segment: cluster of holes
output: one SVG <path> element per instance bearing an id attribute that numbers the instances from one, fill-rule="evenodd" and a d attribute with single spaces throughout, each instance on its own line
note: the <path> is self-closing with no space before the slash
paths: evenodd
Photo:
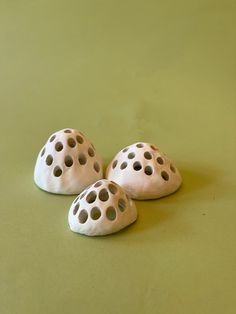
<path id="1" fill-rule="evenodd" d="M 77 135 L 75 141 L 72 137 L 68 138 L 67 143 L 69 147 L 74 148 L 76 145 L 76 141 L 81 144 L 84 142 L 83 136 Z M 64 162 L 67 167 L 71 167 L 74 163 L 72 157 L 68 155 L 68 156 L 65 157 Z M 78 160 L 81 165 L 85 165 L 87 161 L 86 155 L 82 153 L 80 154 L 79 155 Z M 53 172 L 54 176 L 59 177 L 62 173 L 62 169 L 58 166 L 56 166 Z M 58 152 L 62 151 L 64 147 L 63 146 L 62 142 L 58 141 L 55 145 L 55 150 Z M 95 149 L 93 145 L 93 144 L 90 145 L 93 146 L 88 148 L 88 154 L 91 158 L 95 156 Z M 53 161 L 53 157 L 52 155 L 48 155 L 45 161 L 48 166 L 52 165 Z M 100 167 L 99 165 L 96 161 L 93 166 L 95 171 L 99 173 L 100 171 Z M 53 135 L 49 140 L 49 142 L 53 142 L 55 140 L 56 136 L 57 135 Z M 46 151 L 46 150 L 45 146 L 41 152 L 41 157 L 43 157 Z M 63 133 L 72 133 L 71 129 L 67 129 L 63 131 L 65 132 Z"/>
<path id="2" fill-rule="evenodd" d="M 69 147 L 74 148 L 76 146 L 76 141 L 81 145 L 84 141 L 83 137 L 79 135 L 76 136 L 76 140 L 72 138 L 73 137 L 68 138 L 67 143 Z M 58 152 L 62 150 L 63 148 L 63 144 L 61 142 L 57 142 L 55 145 L 55 148 Z M 56 136 L 57 135 L 52 135 L 50 139 L 49 138 L 49 142 L 53 142 L 55 140 Z M 89 150 L 89 156 L 93 157 L 94 155 L 94 151 L 90 149 Z M 72 133 L 72 131 L 68 129 L 64 130 L 64 133 Z M 45 154 L 42 152 L 41 156 L 43 156 Z"/>
<path id="3" fill-rule="evenodd" d="M 95 202 L 98 197 L 100 201 L 105 202 L 109 199 L 109 195 L 108 191 L 113 195 L 117 193 L 118 191 L 118 187 L 117 189 L 116 183 L 112 182 L 110 183 L 109 183 L 107 188 L 103 188 L 99 191 L 98 195 L 95 190 L 90 191 L 87 195 L 86 197 L 86 201 L 89 205 Z M 111 206 L 109 206 L 106 210 L 106 218 L 111 221 L 115 220 L 117 215 L 117 213 L 115 207 Z M 99 207 L 96 206 L 91 209 L 90 214 L 91 219 L 96 220 L 98 220 L 101 216 L 101 211 Z M 86 195 L 87 191 L 86 191 L 81 194 L 82 195 L 77 196 L 73 203 L 75 204 L 74 208 L 73 209 L 73 214 L 76 215 L 80 207 L 80 203 L 77 201 L 82 199 Z M 88 217 L 88 213 L 86 209 L 82 209 L 79 214 L 78 217 L 79 223 L 83 224 L 87 221 Z M 123 198 L 119 198 L 117 206 L 121 212 L 125 211 L 127 205 L 125 200 Z M 101 186 L 103 181 L 99 181 L 94 184 L 96 188 Z"/>
<path id="4" fill-rule="evenodd" d="M 142 169 L 142 165 L 139 161 L 135 161 L 133 165 L 133 169 L 136 171 L 140 171 Z M 151 176 L 153 173 L 153 168 L 150 166 L 146 166 L 144 169 L 144 173 L 149 176 Z M 166 181 L 170 180 L 169 179 L 169 175 L 166 171 L 162 171 L 161 173 L 161 177 Z M 120 168 L 122 170 L 124 170 L 129 165 L 125 161 L 121 163 Z M 145 158 L 149 160 L 152 159 L 152 156 L 150 152 L 145 152 L 144 155 Z M 157 157 L 156 162 L 157 160 L 158 164 L 163 165 L 164 163 L 164 161 L 162 157 Z M 112 164 L 112 168 L 114 169 L 117 165 L 118 164 L 118 160 L 115 160 Z M 170 167 L 170 169 L 174 174 L 176 171 L 175 167 L 171 164 Z M 129 155 L 133 154 L 134 153 L 130 153 L 128 156 L 129 159 Z"/>
<path id="5" fill-rule="evenodd" d="M 139 171 L 142 169 L 142 165 L 139 161 L 135 161 L 133 164 L 133 168 L 135 171 Z M 153 168 L 150 166 L 146 166 L 144 169 L 144 173 L 149 176 L 153 174 Z M 144 158 L 148 160 L 151 160 L 153 157 L 152 153 L 148 151 L 144 152 Z M 169 179 L 169 175 L 166 171 L 162 171 L 161 173 L 161 177 L 166 181 L 170 180 Z M 164 159 L 160 156 L 159 155 L 156 159 L 156 161 L 158 164 L 163 165 L 164 163 Z M 126 161 L 123 161 L 120 166 L 120 169 L 123 170 L 127 168 L 128 164 Z M 135 158 L 135 154 L 134 152 L 130 152 L 127 157 L 129 158 L 127 159 L 131 159 Z M 112 164 L 112 168 L 115 169 L 118 163 L 118 159 L 114 160 Z M 174 173 L 176 173 L 176 171 L 175 167 L 171 164 L 170 165 L 170 170 Z M 138 148 L 143 148 L 145 144 L 139 143 L 135 145 Z M 157 151 L 158 151 L 158 148 L 155 146 L 154 145 L 150 145 L 151 149 Z M 129 147 L 127 147 L 123 149 L 122 152 L 125 153 L 129 150 Z"/>
<path id="6" fill-rule="evenodd" d="M 140 171 L 142 168 L 141 162 L 137 161 L 133 163 L 133 169 L 136 171 Z M 153 173 L 153 169 L 149 166 L 146 166 L 144 170 L 145 174 L 150 175 Z M 152 155 L 150 152 L 146 151 L 145 153 L 144 151 L 144 158 L 148 160 L 151 160 L 153 156 Z M 129 164 L 125 161 L 121 163 L 120 168 L 122 170 L 126 169 L 128 165 Z M 134 152 L 130 152 L 128 155 L 128 159 L 132 159 L 135 158 L 135 154 Z M 114 160 L 112 164 L 112 168 L 115 169 L 118 163 L 118 160 Z M 159 164 L 163 164 L 164 162 L 164 161 L 160 156 L 159 158 L 158 156 L 157 161 Z M 143 148 L 145 144 L 139 143 L 135 145 L 137 146 L 135 147 L 142 148 Z M 125 148 L 124 150 L 123 148 L 123 152 L 127 152 L 129 148 Z M 152 148 L 156 150 L 155 146 L 151 145 Z"/>
<path id="7" fill-rule="evenodd" d="M 90 204 L 95 202 L 97 198 L 98 197 L 100 201 L 105 202 L 109 199 L 109 195 L 108 191 L 109 190 L 110 193 L 114 195 L 115 194 L 118 192 L 118 188 L 113 184 L 109 184 L 108 186 L 108 190 L 106 188 L 102 188 L 97 195 L 96 191 L 93 190 L 89 192 L 87 196 L 86 197 L 86 201 Z M 99 181 L 93 186 L 96 188 L 101 186 L 103 182 Z M 86 191 L 80 195 L 79 198 L 81 199 L 86 195 Z"/>
<path id="8" fill-rule="evenodd" d="M 72 166 L 74 162 L 71 156 L 67 155 L 64 160 L 64 162 L 67 167 L 71 167 Z M 85 165 L 87 161 L 85 154 L 81 153 L 80 153 L 78 157 L 78 162 L 79 160 L 80 165 Z M 58 177 L 61 176 L 62 172 L 61 168 L 59 166 L 55 167 L 53 172 L 54 176 Z M 76 141 L 75 141 L 72 137 L 68 138 L 67 143 L 69 147 L 74 148 L 76 145 Z M 58 152 L 62 151 L 64 147 L 63 146 L 62 142 L 58 141 L 55 145 L 55 150 Z M 92 144 L 90 145 L 93 146 L 88 148 L 88 154 L 91 158 L 95 156 L 95 150 L 93 145 Z M 52 155 L 48 155 L 45 161 L 48 166 L 52 165 L 53 161 L 53 157 Z M 93 166 L 94 170 L 98 173 L 100 172 L 100 166 L 98 162 L 95 162 Z M 79 144 L 83 144 L 84 140 L 81 135 L 76 135 L 76 139 Z M 55 140 L 56 136 L 57 135 L 53 135 L 49 140 L 49 142 L 53 142 Z M 44 147 L 41 153 L 41 157 L 43 157 L 46 151 L 46 148 Z M 72 133 L 72 131 L 68 129 L 64 130 L 64 133 Z"/>
<path id="9" fill-rule="evenodd" d="M 109 194 L 106 188 L 104 188 L 99 191 L 98 197 L 100 201 L 104 202 L 108 201 L 109 197 Z M 108 186 L 108 189 L 110 193 L 114 195 L 115 194 L 118 192 L 118 188 L 113 184 L 111 182 Z M 122 212 L 123 211 L 125 210 L 126 204 L 124 200 L 123 199 L 119 199 L 118 206 Z M 89 193 L 90 195 L 92 192 L 92 201 L 95 201 L 96 197 L 95 198 L 96 193 L 97 192 L 93 191 Z M 90 196 L 90 201 L 91 199 L 91 195 Z M 88 201 L 87 197 L 86 200 Z M 96 182 L 99 183 L 101 182 Z"/>
<path id="10" fill-rule="evenodd" d="M 69 139 L 68 137 L 67 143 L 69 147 L 74 148 L 76 146 L 76 141 L 79 143 L 79 144 L 83 144 L 84 140 L 82 136 L 78 135 L 76 136 L 76 140 L 75 142 L 75 139 L 71 137 Z M 72 131 L 68 129 L 64 130 L 64 133 L 72 133 Z M 56 135 L 54 135 L 50 138 L 50 142 L 52 142 L 56 137 Z"/>
<path id="11" fill-rule="evenodd" d="M 136 171 L 138 171 L 142 169 L 142 166 L 140 162 L 138 161 L 136 161 L 135 163 L 134 161 L 133 168 Z M 121 163 L 120 168 L 122 170 L 124 170 L 126 167 L 127 169 L 128 163 L 125 161 Z M 116 160 L 115 160 L 112 165 L 113 170 L 117 165 L 118 161 Z"/>
<path id="12" fill-rule="evenodd" d="M 106 210 L 106 216 L 108 220 L 113 221 L 116 219 L 117 213 L 115 207 L 111 206 L 109 206 Z M 99 207 L 96 206 L 91 209 L 90 214 L 91 219 L 96 220 L 98 220 L 101 216 L 101 211 Z M 82 224 L 83 224 L 87 221 L 88 217 L 88 213 L 87 210 L 83 209 L 82 209 L 79 214 L 78 217 L 79 222 Z M 126 208 L 126 203 L 124 199 L 120 198 L 118 202 L 118 207 L 121 212 L 124 212 Z M 76 215 L 79 209 L 80 205 L 79 203 L 75 205 L 73 209 L 73 214 Z"/>
<path id="13" fill-rule="evenodd" d="M 110 206 L 109 206 L 106 211 L 106 215 L 107 219 L 111 221 L 115 220 L 116 216 L 116 211 L 114 207 Z M 99 207 L 93 207 L 90 213 L 91 219 L 96 220 L 98 220 L 101 216 L 101 211 Z M 88 214 L 86 210 L 84 209 L 82 210 L 81 210 L 78 216 L 79 223 L 83 224 L 87 221 L 88 217 Z"/>
<path id="14" fill-rule="evenodd" d="M 145 146 L 143 145 L 145 144 L 140 143 L 136 144 L 136 147 L 138 148 L 142 148 Z M 122 152 L 124 153 L 128 151 L 129 149 L 129 147 L 127 147 L 123 149 Z"/>
<path id="15" fill-rule="evenodd" d="M 74 163 L 72 157 L 68 155 L 66 156 L 65 157 L 64 162 L 67 167 L 71 167 L 73 164 Z M 87 161 L 87 160 L 86 156 L 82 153 L 80 154 L 79 155 L 78 160 L 80 164 L 81 165 L 85 165 Z M 53 157 L 52 155 L 48 155 L 45 161 L 48 166 L 52 165 L 53 161 Z M 97 173 L 98 172 L 100 171 L 100 167 L 98 163 L 96 161 L 94 164 L 94 169 Z M 58 145 L 57 148 L 58 152 L 59 151 L 63 148 L 62 147 Z M 42 157 L 45 153 L 45 148 L 41 154 Z"/>

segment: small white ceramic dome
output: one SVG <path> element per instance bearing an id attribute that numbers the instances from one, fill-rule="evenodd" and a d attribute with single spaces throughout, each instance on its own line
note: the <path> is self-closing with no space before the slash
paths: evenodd
<path id="1" fill-rule="evenodd" d="M 64 194 L 78 194 L 86 188 L 87 186 L 103 177 L 102 160 L 98 155 L 92 143 L 80 132 L 74 129 L 68 128 L 59 131 L 50 136 L 48 140 L 40 152 L 37 159 L 34 174 L 35 183 L 42 189 L 51 193 Z"/>
<path id="2" fill-rule="evenodd" d="M 70 228 L 72 231 L 90 236 L 96 236 L 114 233 L 124 228 L 134 222 L 137 218 L 137 212 L 135 204 L 124 191 L 120 186 L 113 182 L 104 179 L 99 181 L 98 181 L 83 192 L 74 200 L 70 208 L 68 218 Z"/>
<path id="3" fill-rule="evenodd" d="M 131 198 L 142 200 L 159 198 L 170 194 L 176 191 L 180 187 L 182 180 L 180 173 L 172 161 L 169 160 L 156 146 L 149 143 L 138 142 L 125 148 L 117 154 L 109 165 L 106 172 L 106 178 L 115 182 L 124 188 Z"/>

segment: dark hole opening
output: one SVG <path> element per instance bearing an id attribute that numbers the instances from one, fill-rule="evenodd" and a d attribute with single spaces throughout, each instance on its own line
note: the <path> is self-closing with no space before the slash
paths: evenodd
<path id="1" fill-rule="evenodd" d="M 166 171 L 162 171 L 161 174 L 162 178 L 166 181 L 170 180 L 169 179 L 169 176 L 167 172 Z"/>
<path id="2" fill-rule="evenodd" d="M 106 215 L 107 219 L 111 221 L 115 220 L 116 216 L 116 211 L 114 207 L 110 206 L 111 207 L 108 207 L 106 211 Z"/>
<path id="3" fill-rule="evenodd" d="M 109 199 L 109 195 L 107 190 L 106 189 L 102 189 L 99 193 L 99 199 L 104 202 L 108 200 Z"/>
<path id="4" fill-rule="evenodd" d="M 138 171 L 142 169 L 142 166 L 140 162 L 136 161 L 133 165 L 133 169 L 136 171 Z"/>
<path id="5" fill-rule="evenodd" d="M 48 155 L 46 159 L 46 163 L 49 167 L 53 162 L 53 157 L 50 155 Z"/>
<path id="6" fill-rule="evenodd" d="M 83 209 L 79 214 L 78 218 L 80 223 L 83 224 L 87 221 L 88 217 L 88 215 L 87 211 Z"/>
<path id="7" fill-rule="evenodd" d="M 146 175 L 152 175 L 153 171 L 153 170 L 150 166 L 146 166 L 144 171 Z"/>
<path id="8" fill-rule="evenodd" d="M 63 148 L 63 144 L 61 142 L 57 142 L 55 145 L 56 152 L 57 150 L 58 152 L 62 150 Z"/>
<path id="9" fill-rule="evenodd" d="M 58 166 L 55 167 L 53 172 L 55 177 L 60 177 L 62 173 L 62 171 L 60 167 Z"/>

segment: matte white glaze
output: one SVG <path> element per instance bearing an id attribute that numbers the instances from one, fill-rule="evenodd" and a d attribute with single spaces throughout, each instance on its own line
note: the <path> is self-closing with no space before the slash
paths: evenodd
<path id="1" fill-rule="evenodd" d="M 90 236 L 94 236 L 110 234 L 118 231 L 133 223 L 137 218 L 137 212 L 135 204 L 119 185 L 108 180 L 103 179 L 98 181 L 94 184 L 83 191 L 73 202 L 69 210 L 68 220 L 70 228 L 72 231 Z"/>
<path id="2" fill-rule="evenodd" d="M 102 161 L 91 142 L 80 132 L 74 129 L 68 128 L 54 133 L 50 136 L 46 143 L 41 150 L 37 159 L 34 172 L 34 179 L 36 184 L 42 189 L 51 193 L 64 194 L 77 194 L 84 190 L 87 186 L 103 177 Z"/>
<path id="3" fill-rule="evenodd" d="M 180 187 L 182 180 L 181 176 L 177 168 L 172 161 L 169 160 L 155 145 L 148 143 L 138 142 L 123 149 L 115 156 L 109 165 L 106 172 L 106 178 L 115 182 L 124 188 L 131 198 L 142 200 L 159 198 L 170 194 L 176 191 Z"/>

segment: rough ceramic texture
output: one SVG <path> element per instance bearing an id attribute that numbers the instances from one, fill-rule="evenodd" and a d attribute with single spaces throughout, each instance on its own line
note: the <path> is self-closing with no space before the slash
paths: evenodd
<path id="1" fill-rule="evenodd" d="M 94 147 L 88 139 L 83 134 L 76 130 L 68 128 L 59 131 L 50 136 L 48 140 L 40 152 L 37 159 L 34 174 L 35 183 L 42 189 L 51 193 L 64 194 L 77 194 L 84 190 L 87 186 L 103 177 L 102 163 L 101 159 L 97 154 Z"/>
<path id="2" fill-rule="evenodd" d="M 140 200 L 160 198 L 176 191 L 180 187 L 182 180 L 180 173 L 174 164 L 155 146 L 149 143 L 143 143 L 136 143 L 125 148 L 117 154 L 109 165 L 106 172 L 106 178 L 115 182 L 124 188 L 131 198 Z"/>
<path id="3" fill-rule="evenodd" d="M 114 233 L 124 228 L 134 222 L 137 218 L 137 211 L 134 203 L 119 185 L 111 181 L 103 179 L 103 180 L 98 181 L 84 191 L 75 199 L 70 208 L 68 218 L 70 228 L 72 231 L 90 236 L 96 236 Z"/>

